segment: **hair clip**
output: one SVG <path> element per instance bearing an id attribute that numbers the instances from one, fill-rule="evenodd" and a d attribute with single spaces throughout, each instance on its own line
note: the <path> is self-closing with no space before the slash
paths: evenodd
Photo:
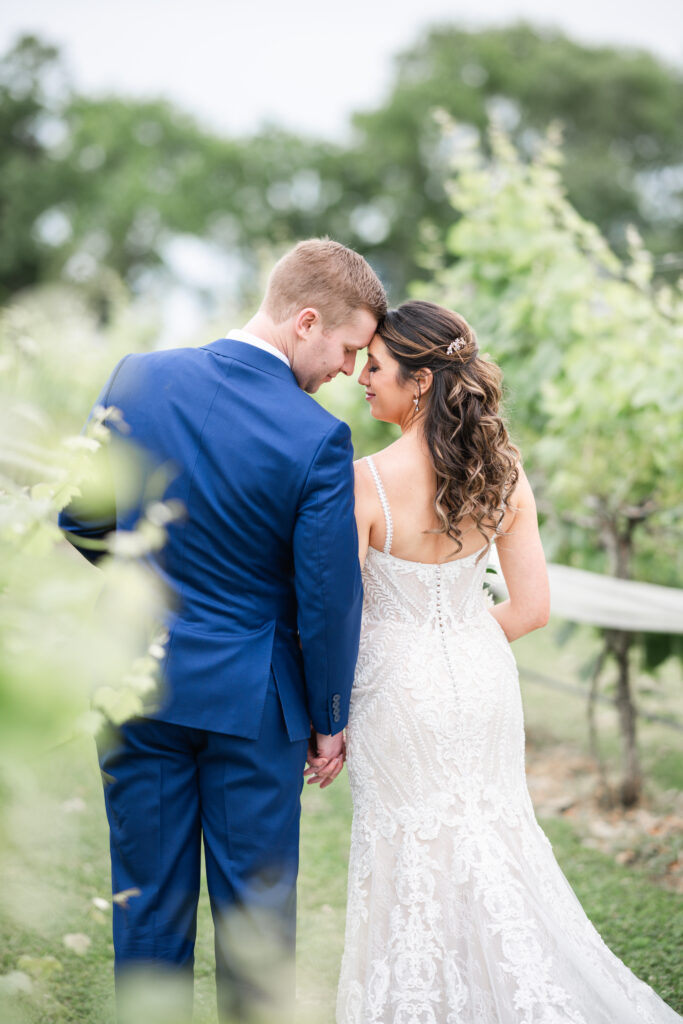
<path id="1" fill-rule="evenodd" d="M 451 355 L 465 347 L 467 343 L 465 339 L 461 337 L 455 340 L 450 343 L 447 349 L 447 355 Z"/>

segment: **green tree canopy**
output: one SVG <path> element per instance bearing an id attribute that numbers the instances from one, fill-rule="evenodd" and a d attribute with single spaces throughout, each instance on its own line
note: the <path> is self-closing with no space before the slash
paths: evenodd
<path id="1" fill-rule="evenodd" d="M 327 234 L 366 253 L 399 300 L 410 280 L 425 275 L 417 257 L 424 229 L 441 232 L 453 218 L 443 181 L 449 153 L 432 115 L 435 108 L 445 109 L 458 122 L 460 133 L 481 136 L 492 115 L 504 124 L 527 158 L 550 121 L 559 121 L 564 131 L 566 161 L 562 173 L 574 207 L 599 226 L 616 250 L 625 250 L 626 225 L 636 224 L 655 256 L 657 272 L 679 268 L 683 246 L 683 73 L 644 52 L 583 46 L 560 35 L 522 26 L 469 32 L 455 27 L 437 27 L 398 58 L 389 98 L 374 110 L 354 115 L 352 144 L 338 145 L 295 135 L 270 126 L 247 138 L 221 138 L 167 102 L 78 96 L 70 88 L 58 50 L 32 37 L 24 37 L 0 62 L 0 301 L 22 287 L 65 276 L 73 281 L 90 282 L 102 266 L 116 272 L 134 288 L 145 286 L 147 269 L 163 267 L 168 241 L 180 234 L 198 236 L 236 259 L 248 280 L 258 265 L 258 253 L 305 236 Z"/>
<path id="2" fill-rule="evenodd" d="M 338 149 L 328 144 L 304 140 L 272 127 L 248 139 L 224 139 L 204 129 L 193 118 L 163 101 L 139 101 L 110 97 L 94 100 L 72 93 L 65 81 L 57 92 L 53 80 L 62 67 L 56 49 L 26 36 L 5 57 L 0 70 L 1 179 L 0 300 L 24 287 L 60 277 L 77 282 L 89 283 L 102 267 L 117 273 L 134 289 L 145 281 L 145 270 L 161 265 L 168 240 L 183 233 L 200 237 L 238 258 L 247 271 L 258 262 L 255 255 L 264 246 L 272 247 L 327 230 L 343 235 L 335 210 L 344 197 L 337 170 Z"/>
<path id="3" fill-rule="evenodd" d="M 40 219 L 50 210 L 57 210 L 64 196 L 75 195 L 76 179 L 70 163 L 53 159 L 55 143 L 63 134 L 62 112 L 68 91 L 57 49 L 25 36 L 0 62 L 0 299 L 24 287 L 55 276 L 60 270 L 54 263 L 52 248 L 41 239 L 41 230 L 49 229 L 49 223 Z M 53 232 L 60 216 L 55 212 Z"/>
<path id="4" fill-rule="evenodd" d="M 430 112 L 441 107 L 454 118 L 463 134 L 475 129 L 486 146 L 485 130 L 493 114 L 501 122 L 523 154 L 529 155 L 551 122 L 558 121 L 563 131 L 565 160 L 562 173 L 571 203 L 585 217 L 599 225 L 612 245 L 624 252 L 627 224 L 635 224 L 656 256 L 661 270 L 667 267 L 666 253 L 683 251 L 683 72 L 642 51 L 582 45 L 555 31 L 543 31 L 526 24 L 474 32 L 447 26 L 436 28 L 397 58 L 394 84 L 388 100 L 376 110 L 353 117 L 359 137 L 353 153 L 381 196 L 390 198 L 395 213 L 387 240 L 396 252 L 412 254 L 422 220 L 441 226 L 452 219 L 441 180 L 448 153 Z"/>

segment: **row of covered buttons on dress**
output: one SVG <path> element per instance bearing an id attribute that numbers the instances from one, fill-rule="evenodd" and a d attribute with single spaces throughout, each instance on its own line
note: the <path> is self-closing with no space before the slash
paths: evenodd
<path id="1" fill-rule="evenodd" d="M 443 612 L 442 587 L 442 575 L 441 564 L 436 564 L 436 607 L 437 621 L 447 667 L 452 680 L 454 677 L 448 647 Z"/>
<path id="2" fill-rule="evenodd" d="M 333 695 L 332 699 L 333 713 L 333 720 L 337 723 L 340 719 L 340 696 L 338 693 Z"/>

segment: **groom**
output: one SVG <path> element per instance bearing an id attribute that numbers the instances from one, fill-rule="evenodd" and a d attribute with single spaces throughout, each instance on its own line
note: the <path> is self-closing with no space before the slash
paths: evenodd
<path id="1" fill-rule="evenodd" d="M 300 800 L 309 737 L 318 780 L 329 781 L 339 771 L 359 634 L 362 595 L 353 509 L 352 449 L 349 429 L 308 396 L 339 373 L 352 374 L 357 351 L 367 346 L 386 307 L 384 289 L 364 258 L 336 242 L 316 239 L 301 242 L 272 269 L 262 306 L 245 327 L 203 347 L 128 355 L 114 370 L 96 404 L 121 410 L 126 432 L 112 420 L 113 439 L 144 452 L 145 465 L 134 502 L 123 501 L 128 489 L 111 460 L 116 512 L 102 519 L 74 501 L 59 519 L 70 540 L 94 561 L 90 540 L 133 528 L 141 513 L 145 488 L 162 466 L 169 476 L 164 499 L 181 502 L 186 516 L 170 525 L 165 550 L 149 557 L 174 598 L 161 704 L 153 714 L 126 722 L 116 733 L 116 743 L 100 750 L 110 831 L 113 891 L 133 893 L 114 905 L 115 971 L 119 998 L 131 977 L 150 968 L 192 980 L 202 836 L 215 933 L 219 1013 L 224 1020 L 249 1020 L 263 995 L 260 983 L 243 966 L 252 937 L 294 951 Z"/>

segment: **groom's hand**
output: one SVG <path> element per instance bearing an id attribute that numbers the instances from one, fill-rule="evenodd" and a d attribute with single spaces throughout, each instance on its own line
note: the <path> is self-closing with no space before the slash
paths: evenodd
<path id="1" fill-rule="evenodd" d="M 331 736 L 317 733 L 312 729 L 308 746 L 307 767 L 304 772 L 304 776 L 308 776 L 307 785 L 320 783 L 321 789 L 331 784 L 341 771 L 345 758 L 345 744 L 343 732 Z"/>

